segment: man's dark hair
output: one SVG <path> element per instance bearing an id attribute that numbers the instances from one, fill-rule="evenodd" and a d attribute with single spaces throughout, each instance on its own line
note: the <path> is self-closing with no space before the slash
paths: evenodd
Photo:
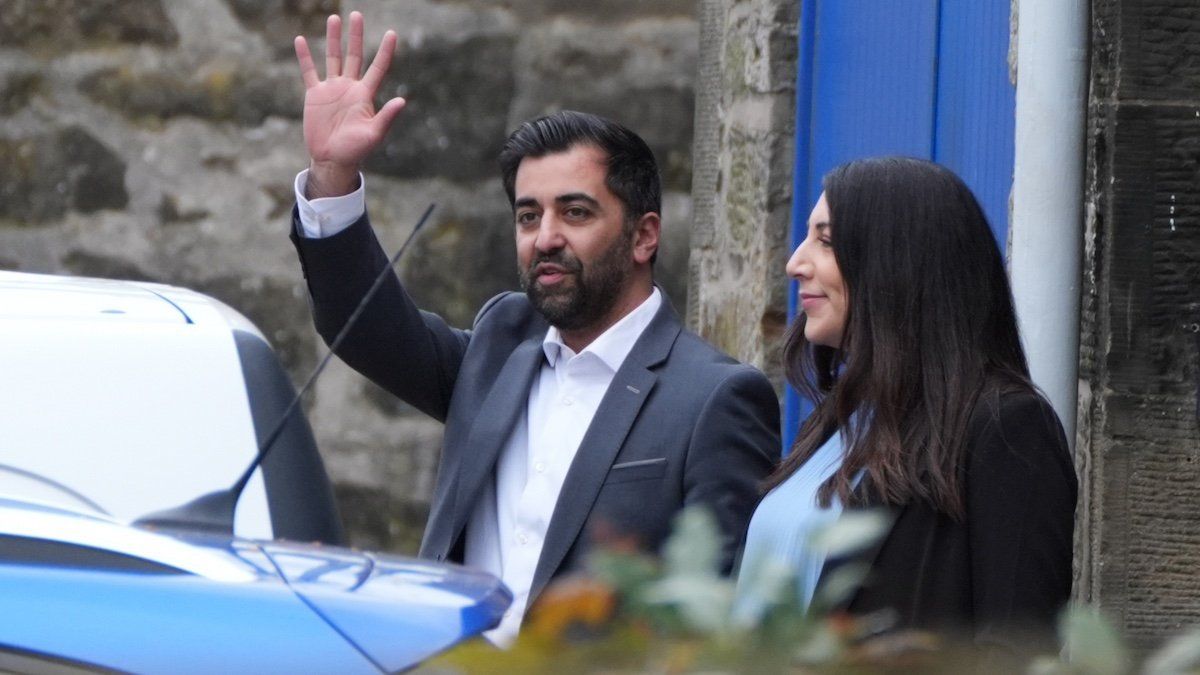
<path id="1" fill-rule="evenodd" d="M 661 211 L 661 178 L 652 152 L 644 140 L 627 128 L 615 122 L 592 114 L 565 110 L 527 121 L 515 130 L 506 141 L 499 156 L 503 182 L 511 205 L 515 204 L 515 179 L 521 161 L 527 157 L 539 157 L 568 150 L 577 145 L 592 145 L 607 155 L 606 185 L 624 205 L 626 223 L 636 222 L 645 213 Z"/>

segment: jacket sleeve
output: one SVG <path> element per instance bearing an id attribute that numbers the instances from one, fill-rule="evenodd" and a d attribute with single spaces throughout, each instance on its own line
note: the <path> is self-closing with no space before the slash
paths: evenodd
<path id="1" fill-rule="evenodd" d="M 1072 460 L 1060 422 L 1048 402 L 1031 392 L 983 399 L 972 423 L 972 444 L 967 466 L 967 520 L 976 644 L 996 646 L 1017 653 L 1052 646 L 1056 617 L 1069 598 L 1072 581 L 1073 531 L 1077 484 Z"/>
<path id="2" fill-rule="evenodd" d="M 742 544 L 750 517 L 759 499 L 762 482 L 778 461 L 781 453 L 779 403 L 773 388 L 762 373 L 748 366 L 742 366 L 720 384 L 708 398 L 694 428 L 685 466 L 684 481 L 684 505 L 704 504 L 713 512 L 721 531 L 722 571 L 728 573 Z"/>
<path id="3" fill-rule="evenodd" d="M 451 328 L 440 316 L 418 310 L 393 271 L 389 273 L 336 352 L 343 361 L 374 382 L 439 421 L 445 421 L 456 377 L 471 336 L 471 332 Z M 371 228 L 366 214 L 348 228 L 328 238 L 308 239 L 297 235 L 297 215 L 294 209 L 291 238 L 296 248 L 307 283 L 316 329 L 327 344 L 331 344 L 389 261 Z"/>

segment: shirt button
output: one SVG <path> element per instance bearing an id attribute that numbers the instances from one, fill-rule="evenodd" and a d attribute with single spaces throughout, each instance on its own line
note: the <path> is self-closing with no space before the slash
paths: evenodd
<path id="1" fill-rule="evenodd" d="M 562 400 L 563 404 L 569 406 L 573 404 L 574 400 L 573 398 L 569 396 L 565 396 Z"/>
<path id="2" fill-rule="evenodd" d="M 528 536 L 523 533 L 519 534 L 517 538 L 520 545 L 526 545 L 528 542 Z"/>
<path id="3" fill-rule="evenodd" d="M 544 462 L 537 462 L 535 465 L 535 471 L 538 473 L 544 473 L 546 468 Z"/>

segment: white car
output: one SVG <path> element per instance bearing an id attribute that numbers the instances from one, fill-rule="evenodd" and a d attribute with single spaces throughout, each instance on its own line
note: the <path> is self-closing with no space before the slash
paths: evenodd
<path id="1" fill-rule="evenodd" d="M 245 317 L 215 299 L 186 289 L 158 284 L 0 272 L 0 467 L 0 494 L 87 509 L 125 521 L 179 505 L 203 494 L 230 486 L 248 465 L 294 396 L 294 389 L 264 337 Z M 342 534 L 327 476 L 305 418 L 297 411 L 237 502 L 235 534 L 248 537 L 341 542 Z"/>

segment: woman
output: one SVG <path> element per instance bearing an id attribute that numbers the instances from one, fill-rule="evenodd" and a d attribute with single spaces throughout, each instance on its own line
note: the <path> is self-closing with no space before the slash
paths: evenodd
<path id="1" fill-rule="evenodd" d="M 896 627 L 951 632 L 976 642 L 1030 648 L 1029 636 L 1048 642 L 1057 613 L 1069 597 L 1076 480 L 1066 440 L 1055 413 L 1031 383 L 1003 262 L 983 214 L 969 189 L 951 171 L 929 162 L 902 157 L 855 161 L 831 171 L 808 223 L 808 235 L 787 264 L 787 273 L 798 281 L 802 313 L 791 328 L 783 351 L 789 379 L 817 405 L 798 433 L 793 450 L 768 480 L 768 492 L 752 517 L 742 566 L 743 574 L 774 558 L 789 562 L 810 602 L 812 588 L 842 561 L 827 560 L 811 547 L 811 531 L 836 518 L 843 508 L 886 507 L 895 517 L 887 536 L 855 559 L 869 565 L 868 581 L 840 608 L 857 615 L 888 609 Z"/>

